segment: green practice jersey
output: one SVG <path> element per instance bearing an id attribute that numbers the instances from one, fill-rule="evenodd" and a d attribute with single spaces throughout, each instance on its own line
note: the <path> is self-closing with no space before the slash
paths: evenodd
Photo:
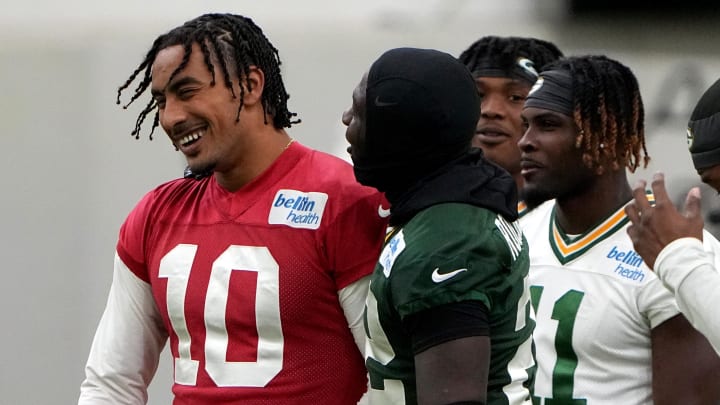
<path id="1" fill-rule="evenodd" d="M 404 317 L 441 305 L 470 300 L 480 301 L 488 308 L 491 345 L 487 404 L 530 404 L 529 389 L 535 373 L 531 335 L 534 327 L 528 284 L 528 247 L 518 224 L 509 222 L 490 210 L 466 204 L 445 203 L 426 208 L 401 228 L 391 230 L 372 277 L 365 313 L 365 325 L 367 334 L 366 361 L 370 377 L 370 404 L 417 404 L 414 359 L 410 336 L 404 330 L 401 322 Z"/>

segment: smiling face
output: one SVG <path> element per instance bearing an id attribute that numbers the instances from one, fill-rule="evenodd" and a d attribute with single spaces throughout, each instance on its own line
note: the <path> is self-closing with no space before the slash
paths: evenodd
<path id="1" fill-rule="evenodd" d="M 237 117 L 240 99 L 234 98 L 229 88 L 219 83 L 212 86 L 212 76 L 205 63 L 199 45 L 195 42 L 186 67 L 175 75 L 170 82 L 170 77 L 183 60 L 184 50 L 181 45 L 167 47 L 158 53 L 152 66 L 152 94 L 158 104 L 160 124 L 168 135 L 173 144 L 185 155 L 189 166 L 194 172 L 199 173 L 213 168 L 219 169 L 235 164 L 237 152 L 242 150 L 240 143 L 242 138 L 237 135 L 241 130 L 242 126 Z M 215 62 L 215 78 L 224 76 Z M 236 94 L 240 94 L 236 76 L 232 78 Z"/>
<path id="2" fill-rule="evenodd" d="M 350 107 L 343 112 L 342 119 L 343 124 L 347 126 L 345 137 L 350 145 L 347 150 L 354 162 L 359 153 L 360 155 L 365 147 L 366 125 L 366 107 L 367 73 L 365 73 L 360 82 L 353 91 L 352 98 L 352 103 Z"/>
<path id="3" fill-rule="evenodd" d="M 524 102 L 531 87 L 529 83 L 505 77 L 477 77 L 476 82 L 481 98 L 481 114 L 472 144 L 482 149 L 486 157 L 502 167 L 515 176 L 520 173 L 520 150 L 516 144 L 524 132 L 521 118 L 521 114 Z"/>
<path id="4" fill-rule="evenodd" d="M 577 131 L 575 124 L 571 117 L 550 110 L 528 107 L 523 110 L 522 117 L 527 129 L 519 141 L 518 145 L 521 151 L 521 173 L 525 182 L 523 189 L 523 197 L 528 206 L 534 207 L 550 199 L 560 199 L 578 194 L 590 188 L 595 178 L 594 172 L 584 164 L 581 150 L 575 146 Z"/>

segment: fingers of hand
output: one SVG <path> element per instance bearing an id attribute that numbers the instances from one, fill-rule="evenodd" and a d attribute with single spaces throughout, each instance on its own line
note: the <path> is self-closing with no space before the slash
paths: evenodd
<path id="1" fill-rule="evenodd" d="M 699 187 L 693 187 L 688 193 L 685 202 L 684 213 L 685 217 L 693 219 L 701 216 L 701 195 Z"/>
<path id="2" fill-rule="evenodd" d="M 632 223 L 633 224 L 640 224 L 640 213 L 637 206 L 635 201 L 631 201 L 630 203 L 625 206 L 625 212 L 628 217 Z M 629 227 L 628 232 L 631 231 Z"/>
<path id="3" fill-rule="evenodd" d="M 668 195 L 665 185 L 664 179 L 664 175 L 661 171 L 654 174 L 653 179 L 651 186 L 653 194 L 655 199 L 656 205 L 672 204 Z"/>
<path id="4" fill-rule="evenodd" d="M 639 233 L 637 228 L 635 224 L 635 221 L 628 226 L 628 227 L 626 231 L 628 235 L 633 243 L 633 244 L 637 243 Z"/>
<path id="5" fill-rule="evenodd" d="M 646 182 L 643 180 L 638 180 L 633 188 L 632 195 L 633 193 L 634 202 L 633 202 L 636 206 L 638 212 L 642 212 L 646 209 L 650 207 L 650 205 L 647 199 L 646 192 Z"/>

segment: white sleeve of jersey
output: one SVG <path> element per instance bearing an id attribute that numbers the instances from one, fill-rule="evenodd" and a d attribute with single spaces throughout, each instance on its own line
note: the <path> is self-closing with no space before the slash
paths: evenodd
<path id="1" fill-rule="evenodd" d="M 681 311 L 692 325 L 706 337 L 716 351 L 720 354 L 720 294 L 720 278 L 715 261 L 720 257 L 720 251 L 717 240 L 706 233 L 704 236 L 705 244 L 696 238 L 681 238 L 670 243 L 659 254 L 655 263 L 655 270 L 658 276 L 673 293 Z"/>
<path id="2" fill-rule="evenodd" d="M 364 359 L 364 353 L 366 336 L 363 321 L 364 309 L 369 287 L 370 276 L 366 276 L 351 284 L 339 291 L 339 300 L 342 307 L 350 329 L 353 335 L 355 341 Z"/>
<path id="3" fill-rule="evenodd" d="M 153 298 L 151 286 L 134 275 L 116 253 L 115 257 L 113 279 L 106 307 L 96 332 L 85 369 L 86 376 L 80 387 L 79 405 L 116 404 L 146 404 L 148 396 L 147 388 L 157 369 L 160 354 L 167 340 L 167 334 Z"/>
<path id="4" fill-rule="evenodd" d="M 647 319 L 649 328 L 653 329 L 681 312 L 672 294 L 663 284 L 656 275 L 647 270 L 649 274 L 645 274 L 651 279 L 640 287 L 638 294 L 636 296 L 636 304 L 638 309 Z"/>

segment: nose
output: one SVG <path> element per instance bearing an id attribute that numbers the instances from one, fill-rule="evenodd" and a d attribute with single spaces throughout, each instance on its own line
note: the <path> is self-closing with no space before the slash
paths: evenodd
<path id="1" fill-rule="evenodd" d="M 531 128 L 528 126 L 523 134 L 518 141 L 517 144 L 519 148 L 522 152 L 528 152 L 534 148 L 533 143 L 532 133 L 531 132 Z"/>
<path id="2" fill-rule="evenodd" d="M 505 112 L 504 103 L 501 97 L 497 95 L 491 94 L 485 94 L 481 102 L 481 117 L 488 118 L 498 118 L 503 116 Z"/>
<path id="3" fill-rule="evenodd" d="M 164 107 L 159 110 L 159 121 L 166 133 L 171 134 L 174 127 L 186 121 L 187 119 L 187 113 L 182 107 L 182 103 L 169 97 L 165 101 Z"/>
<path id="4" fill-rule="evenodd" d="M 346 126 L 349 126 L 352 120 L 352 107 L 350 107 L 343 111 L 341 119 L 342 123 Z"/>

